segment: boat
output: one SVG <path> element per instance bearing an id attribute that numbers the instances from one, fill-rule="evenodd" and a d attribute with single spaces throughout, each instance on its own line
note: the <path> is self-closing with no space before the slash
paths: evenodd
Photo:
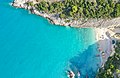
<path id="1" fill-rule="evenodd" d="M 68 77 L 69 78 L 75 78 L 75 74 L 70 70 L 67 71 Z"/>

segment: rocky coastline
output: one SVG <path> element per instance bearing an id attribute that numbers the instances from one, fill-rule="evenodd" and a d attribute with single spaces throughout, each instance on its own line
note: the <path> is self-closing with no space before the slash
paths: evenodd
<path id="1" fill-rule="evenodd" d="M 82 18 L 78 20 L 72 20 L 71 18 L 67 19 L 63 19 L 59 18 L 56 14 L 48 14 L 44 12 L 40 11 L 38 11 L 35 7 L 31 6 L 29 6 L 26 4 L 24 4 L 30 0 L 26 1 L 25 0 L 19 1 L 20 0 L 16 1 L 16 0 L 12 3 L 10 4 L 13 6 L 19 8 L 23 8 L 28 10 L 32 13 L 43 17 L 48 19 L 52 24 L 64 26 L 76 27 L 81 28 L 90 28 L 88 27 L 97 28 L 103 28 L 116 27 L 120 27 L 120 17 L 109 19 L 82 19 Z M 36 4 L 36 2 L 33 3 Z"/>

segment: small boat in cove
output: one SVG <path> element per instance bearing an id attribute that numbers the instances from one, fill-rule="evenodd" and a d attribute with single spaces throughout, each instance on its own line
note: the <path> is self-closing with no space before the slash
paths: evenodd
<path id="1" fill-rule="evenodd" d="M 68 77 L 69 78 L 75 78 L 75 74 L 70 70 L 67 71 Z"/>

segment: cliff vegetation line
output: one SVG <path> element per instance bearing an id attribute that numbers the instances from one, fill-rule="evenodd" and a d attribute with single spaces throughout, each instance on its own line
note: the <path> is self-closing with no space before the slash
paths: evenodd
<path id="1" fill-rule="evenodd" d="M 36 9 L 40 11 L 44 11 L 46 13 L 51 13 L 56 14 L 61 18 L 72 18 L 78 20 L 76 19 L 83 18 L 112 18 L 119 17 L 120 15 L 120 4 L 119 0 L 118 2 L 111 0 L 97 0 L 93 2 L 88 1 L 84 0 L 65 0 L 63 1 L 59 1 L 50 3 L 45 1 L 42 1 L 34 5 L 32 2 L 28 2 L 27 4 L 31 6 L 35 6 Z"/>

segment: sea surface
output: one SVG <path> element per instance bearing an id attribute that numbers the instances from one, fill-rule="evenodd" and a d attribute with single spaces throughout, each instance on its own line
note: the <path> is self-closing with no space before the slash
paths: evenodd
<path id="1" fill-rule="evenodd" d="M 98 68 L 97 64 L 100 64 L 100 59 L 99 57 L 95 57 L 96 54 L 98 54 L 97 47 L 97 43 L 95 40 L 95 34 L 93 29 L 89 28 L 73 28 L 61 26 L 58 26 L 50 24 L 46 19 L 36 15 L 31 14 L 27 11 L 23 9 L 18 9 L 11 6 L 8 4 L 13 1 L 11 0 L 0 0 L 0 78 L 67 78 L 66 70 L 70 69 L 76 72 L 78 71 L 82 74 L 80 78 L 85 78 L 87 74 L 90 78 L 94 78 L 96 72 Z"/>

